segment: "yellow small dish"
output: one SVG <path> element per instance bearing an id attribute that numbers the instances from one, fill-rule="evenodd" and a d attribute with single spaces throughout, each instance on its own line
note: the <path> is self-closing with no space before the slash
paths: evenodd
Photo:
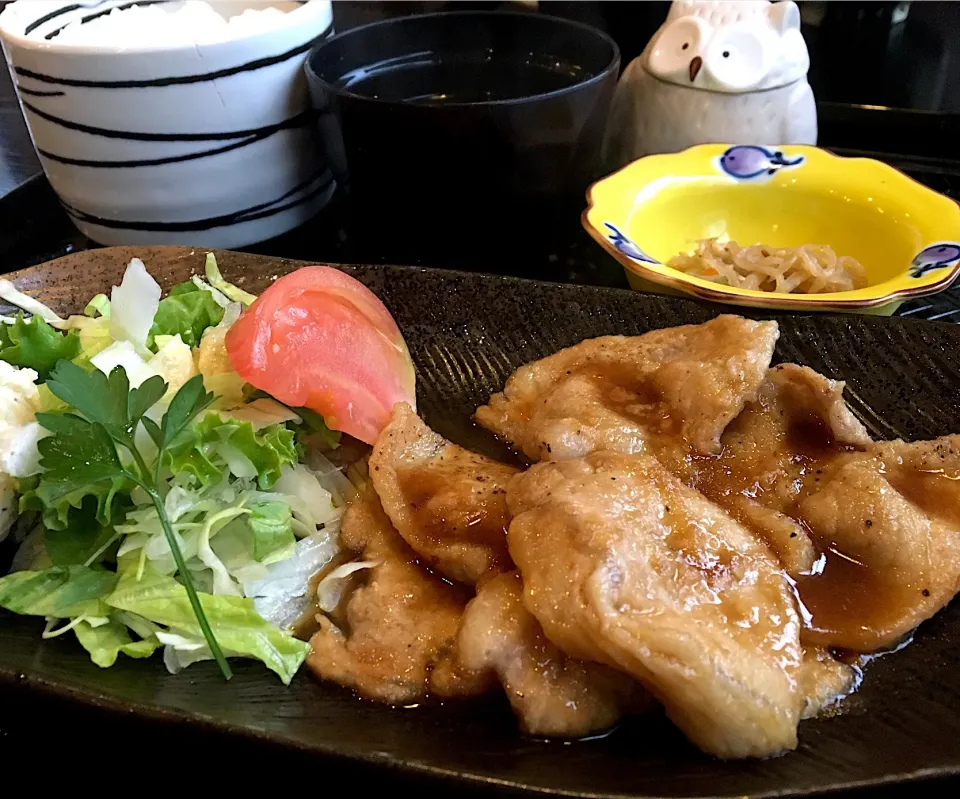
<path id="1" fill-rule="evenodd" d="M 811 146 L 758 147 L 738 145 L 700 145 L 678 153 L 643 157 L 589 187 L 582 222 L 587 231 L 623 265 L 633 288 L 673 294 L 681 292 L 714 302 L 779 309 L 890 314 L 906 299 L 936 293 L 948 287 L 960 273 L 960 205 L 931 190 L 884 163 L 870 159 L 840 157 Z M 853 291 L 819 294 L 776 293 L 730 287 L 685 274 L 664 264 L 676 254 L 692 251 L 698 240 L 716 237 L 745 245 L 797 246 L 806 243 L 830 245 L 838 255 L 854 256 L 866 268 L 869 286 Z"/>

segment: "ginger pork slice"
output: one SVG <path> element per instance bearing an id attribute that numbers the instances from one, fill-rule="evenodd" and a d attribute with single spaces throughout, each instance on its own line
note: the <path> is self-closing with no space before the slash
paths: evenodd
<path id="1" fill-rule="evenodd" d="M 484 574 L 512 569 L 506 542 L 509 514 L 506 502 L 506 485 L 518 470 L 451 443 L 431 430 L 405 402 L 395 406 L 390 421 L 378 438 L 369 462 L 371 480 L 385 511 L 402 537 L 430 568 L 452 580 L 472 585 Z"/>
<path id="2" fill-rule="evenodd" d="M 523 366 L 510 377 L 504 389 L 476 412 L 476 421 L 536 460 L 575 458 L 603 449 L 630 454 L 656 448 L 658 439 L 666 438 L 671 447 L 679 437 L 697 452 L 717 453 L 721 432 L 746 404 L 755 398 L 768 368 L 779 333 L 776 322 L 758 322 L 725 314 L 706 323 L 653 331 L 637 337 L 609 336 L 587 340 L 541 360 Z"/>
<path id="3" fill-rule="evenodd" d="M 538 623 L 523 604 L 523 589 L 519 574 L 511 572 L 496 575 L 482 582 L 475 597 L 466 608 L 458 638 L 460 660 L 465 666 L 475 670 L 490 669 L 497 673 L 524 733 L 553 737 L 578 738 L 608 730 L 626 714 L 643 710 L 652 705 L 653 699 L 634 679 L 605 665 L 569 658 L 547 639 Z"/>
<path id="4" fill-rule="evenodd" d="M 936 440 L 908 443 L 902 441 L 880 442 L 869 446 L 865 452 L 836 463 L 822 474 L 816 488 L 799 502 L 798 513 L 809 529 L 820 554 L 818 566 L 796 583 L 809 616 L 803 640 L 820 646 L 841 648 L 867 653 L 894 647 L 911 631 L 951 601 L 960 587 L 960 436 L 948 436 Z"/>
<path id="5" fill-rule="evenodd" d="M 716 456 L 689 457 L 687 453 L 662 449 L 657 454 L 666 467 L 753 531 L 762 535 L 791 577 L 798 577 L 813 568 L 819 552 L 807 529 L 797 518 L 797 501 L 803 496 L 817 489 L 828 465 L 864 451 L 873 441 L 843 400 L 844 383 L 826 378 L 808 367 L 787 363 L 769 369 L 756 399 L 748 403 L 721 436 L 722 451 Z"/>
<path id="6" fill-rule="evenodd" d="M 806 703 L 799 680 L 802 657 L 799 616 L 791 582 L 763 541 L 669 472 L 654 457 L 599 452 L 582 459 L 539 464 L 511 481 L 507 498 L 514 516 L 508 535 L 510 552 L 523 577 L 525 605 L 541 624 L 548 640 L 572 657 L 604 663 L 635 676 L 663 703 L 669 717 L 704 751 L 726 758 L 774 755 L 797 746 L 797 726 Z"/>
<path id="7" fill-rule="evenodd" d="M 328 617 L 320 616 L 320 628 L 310 640 L 313 651 L 307 658 L 307 666 L 319 677 L 353 689 L 366 698 L 393 704 L 407 704 L 429 696 L 450 697 L 477 695 L 491 686 L 490 675 L 465 669 L 456 658 L 456 637 L 469 594 L 421 568 L 416 556 L 391 525 L 375 493 L 369 489 L 346 511 L 341 530 L 342 545 L 377 565 L 366 571 L 367 580 L 344 599 L 346 626 L 342 631 Z"/>

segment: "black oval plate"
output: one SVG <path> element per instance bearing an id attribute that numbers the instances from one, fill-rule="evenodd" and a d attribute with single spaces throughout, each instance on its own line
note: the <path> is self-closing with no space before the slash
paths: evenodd
<path id="1" fill-rule="evenodd" d="M 110 670 L 97 669 L 71 637 L 41 643 L 39 620 L 0 614 L 0 680 L 65 700 L 279 745 L 357 765 L 381 765 L 410 774 L 453 779 L 463 787 L 534 791 L 560 796 L 620 797 L 795 796 L 960 772 L 960 607 L 956 602 L 920 628 L 911 647 L 869 665 L 864 686 L 838 717 L 803 722 L 797 751 L 773 760 L 723 764 L 696 751 L 661 717 L 636 718 L 605 739 L 563 745 L 521 738 L 504 700 L 394 710 L 364 702 L 333 686 L 319 683 L 303 672 L 287 689 L 256 662 L 236 662 L 234 680 L 225 684 L 212 664 L 200 664 L 175 677 L 167 674 L 159 660 L 121 660 Z M 464 445 L 497 454 L 496 442 L 469 421 L 472 412 L 521 364 L 588 337 L 612 333 L 638 334 L 646 330 L 709 319 L 714 311 L 688 301 L 613 290 L 548 284 L 505 278 L 405 267 L 343 267 L 380 295 L 396 317 L 417 364 L 419 410 L 440 433 Z M 927 438 L 960 430 L 960 327 L 879 317 L 780 317 L 782 334 L 776 357 L 807 364 L 832 377 L 848 380 L 849 403 L 877 437 Z M 77 312 L 90 297 L 118 282 L 127 261 L 136 254 L 166 287 L 202 269 L 203 251 L 180 248 L 113 248 L 76 254 L 9 276 L 61 312 Z M 257 292 L 272 278 L 302 263 L 239 253 L 217 253 L 226 276 Z"/>

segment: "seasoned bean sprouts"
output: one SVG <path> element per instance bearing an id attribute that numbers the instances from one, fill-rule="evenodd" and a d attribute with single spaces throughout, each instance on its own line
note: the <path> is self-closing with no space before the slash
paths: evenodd
<path id="1" fill-rule="evenodd" d="M 849 291 L 865 287 L 867 283 L 865 268 L 851 256 L 838 256 L 832 248 L 826 245 L 810 244 L 784 248 L 760 244 L 743 247 L 733 241 L 721 243 L 716 239 L 700 240 L 693 254 L 680 254 L 670 259 L 668 266 L 690 275 L 733 287 L 781 293 L 796 293 L 811 294 Z"/>

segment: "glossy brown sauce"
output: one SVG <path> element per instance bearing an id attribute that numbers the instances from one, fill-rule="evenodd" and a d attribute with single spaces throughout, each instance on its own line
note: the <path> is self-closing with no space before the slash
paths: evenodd
<path id="1" fill-rule="evenodd" d="M 684 459 L 681 468 L 686 471 L 687 481 L 710 500 L 724 506 L 723 499 L 732 494 L 746 493 L 755 482 L 748 469 L 744 469 L 735 457 L 731 457 L 728 451 L 724 451 L 717 455 L 705 455 L 698 453 L 689 453 Z"/>
<path id="2" fill-rule="evenodd" d="M 810 574 L 797 577 L 796 581 L 798 594 L 804 609 L 805 630 L 803 640 L 812 644 L 837 645 L 839 641 L 847 648 L 855 650 L 869 640 L 871 634 L 864 628 L 883 629 L 887 623 L 891 603 L 901 604 L 901 588 L 888 576 L 857 554 L 842 551 L 831 541 L 824 540 L 797 515 L 794 507 L 785 511 L 799 521 L 811 539 L 818 557 Z M 816 490 L 825 468 L 837 457 L 858 451 L 858 447 L 837 442 L 827 421 L 819 414 L 804 411 L 793 414 L 787 429 L 786 446 L 793 463 L 799 467 L 797 499 Z"/>
<path id="3" fill-rule="evenodd" d="M 865 560 L 857 553 L 841 553 L 829 546 L 823 549 L 823 573 L 797 580 L 800 597 L 812 617 L 807 636 L 811 640 L 829 640 L 854 651 L 873 651 L 877 638 L 890 634 L 920 607 L 931 594 L 925 586 L 904 582 L 903 577 L 886 564 L 878 565 Z M 925 471 L 897 465 L 884 470 L 886 479 L 896 491 L 926 514 L 952 525 L 960 525 L 960 508 L 957 501 L 960 473 L 939 469 Z M 869 537 L 873 522 L 866 519 L 863 535 Z"/>
<path id="4" fill-rule="evenodd" d="M 858 447 L 837 442 L 826 420 L 812 412 L 791 410 L 784 437 L 781 422 L 770 415 L 779 409 L 753 407 L 728 429 L 732 436 L 744 435 L 750 443 L 749 447 L 728 446 L 717 456 L 687 454 L 682 467 L 686 481 L 764 539 L 776 554 L 785 542 L 772 540 L 762 526 L 750 522 L 739 503 L 742 496 L 786 515 L 798 522 L 798 534 L 809 535 L 818 556 L 813 572 L 796 579 L 799 598 L 805 609 L 805 643 L 826 645 L 840 641 L 853 651 L 874 637 L 868 630 L 888 630 L 891 617 L 906 601 L 915 601 L 914 587 L 898 585 L 895 576 L 874 567 L 854 553 L 840 552 L 831 541 L 823 540 L 798 517 L 795 506 L 802 497 L 816 490 L 832 460 L 858 451 Z M 912 475 L 903 470 L 903 477 L 893 485 L 931 514 L 949 507 L 960 525 L 960 508 L 947 501 L 942 475 Z M 774 476 L 778 494 L 768 493 L 758 482 L 758 470 Z"/>
<path id="5" fill-rule="evenodd" d="M 616 361 L 618 362 L 595 363 L 578 370 L 577 374 L 589 376 L 606 389 L 614 389 L 619 388 L 631 393 L 635 402 L 643 404 L 653 404 L 662 400 L 662 392 L 649 380 L 639 375 L 635 366 L 629 362 Z"/>
<path id="6" fill-rule="evenodd" d="M 699 531 L 696 525 L 689 520 L 679 520 L 672 528 L 670 535 L 666 538 L 666 544 L 680 555 L 684 564 L 699 571 L 708 584 L 715 583 L 727 574 L 736 555 L 734 551 L 726 547 L 707 550 L 697 540 Z"/>
<path id="7" fill-rule="evenodd" d="M 899 620 L 904 603 L 914 600 L 911 587 L 900 584 L 888 570 L 877 569 L 871 564 L 841 551 L 831 544 L 821 547 L 815 538 L 820 554 L 814 573 L 797 578 L 796 583 L 800 599 L 806 611 L 803 638 L 805 643 L 835 646 L 854 651 L 871 650 L 877 635 L 890 629 L 892 621 Z"/>
<path id="8" fill-rule="evenodd" d="M 837 442 L 827 421 L 818 414 L 806 410 L 792 413 L 787 429 L 786 444 L 788 450 L 796 457 L 816 461 L 821 461 L 841 453 L 857 451 L 857 447 Z"/>
<path id="9" fill-rule="evenodd" d="M 483 470 L 468 469 L 469 464 L 450 461 L 449 464 L 433 462 L 429 465 L 397 470 L 397 479 L 409 509 L 415 518 L 419 533 L 436 545 L 442 545 L 453 539 L 465 539 L 481 543 L 504 544 L 509 521 L 505 488 Z"/>
<path id="10" fill-rule="evenodd" d="M 734 441 L 728 433 L 723 436 L 724 447 L 719 455 L 688 454 L 685 459 L 688 476 L 692 485 L 713 501 L 723 505 L 723 497 L 739 493 L 782 512 L 788 512 L 789 508 L 780 506 L 784 497 L 792 501 L 815 489 L 826 466 L 837 457 L 857 451 L 857 447 L 836 442 L 826 421 L 816 414 L 806 412 L 792 413 L 783 436 L 781 426 L 763 417 L 773 410 L 759 411 L 755 406 L 747 411 L 754 419 L 755 430 L 746 430 L 743 421 L 731 425 Z M 781 502 L 764 501 L 764 487 L 757 482 L 761 472 L 773 476 L 780 489 Z M 745 446 L 740 440 L 741 436 L 750 443 Z"/>
<path id="11" fill-rule="evenodd" d="M 650 380 L 638 374 L 634 364 L 620 362 L 593 364 L 580 370 L 576 373 L 591 378 L 601 390 L 604 404 L 611 410 L 654 432 L 666 435 L 679 434 L 682 420 L 672 414 L 664 403 L 662 391 Z"/>

